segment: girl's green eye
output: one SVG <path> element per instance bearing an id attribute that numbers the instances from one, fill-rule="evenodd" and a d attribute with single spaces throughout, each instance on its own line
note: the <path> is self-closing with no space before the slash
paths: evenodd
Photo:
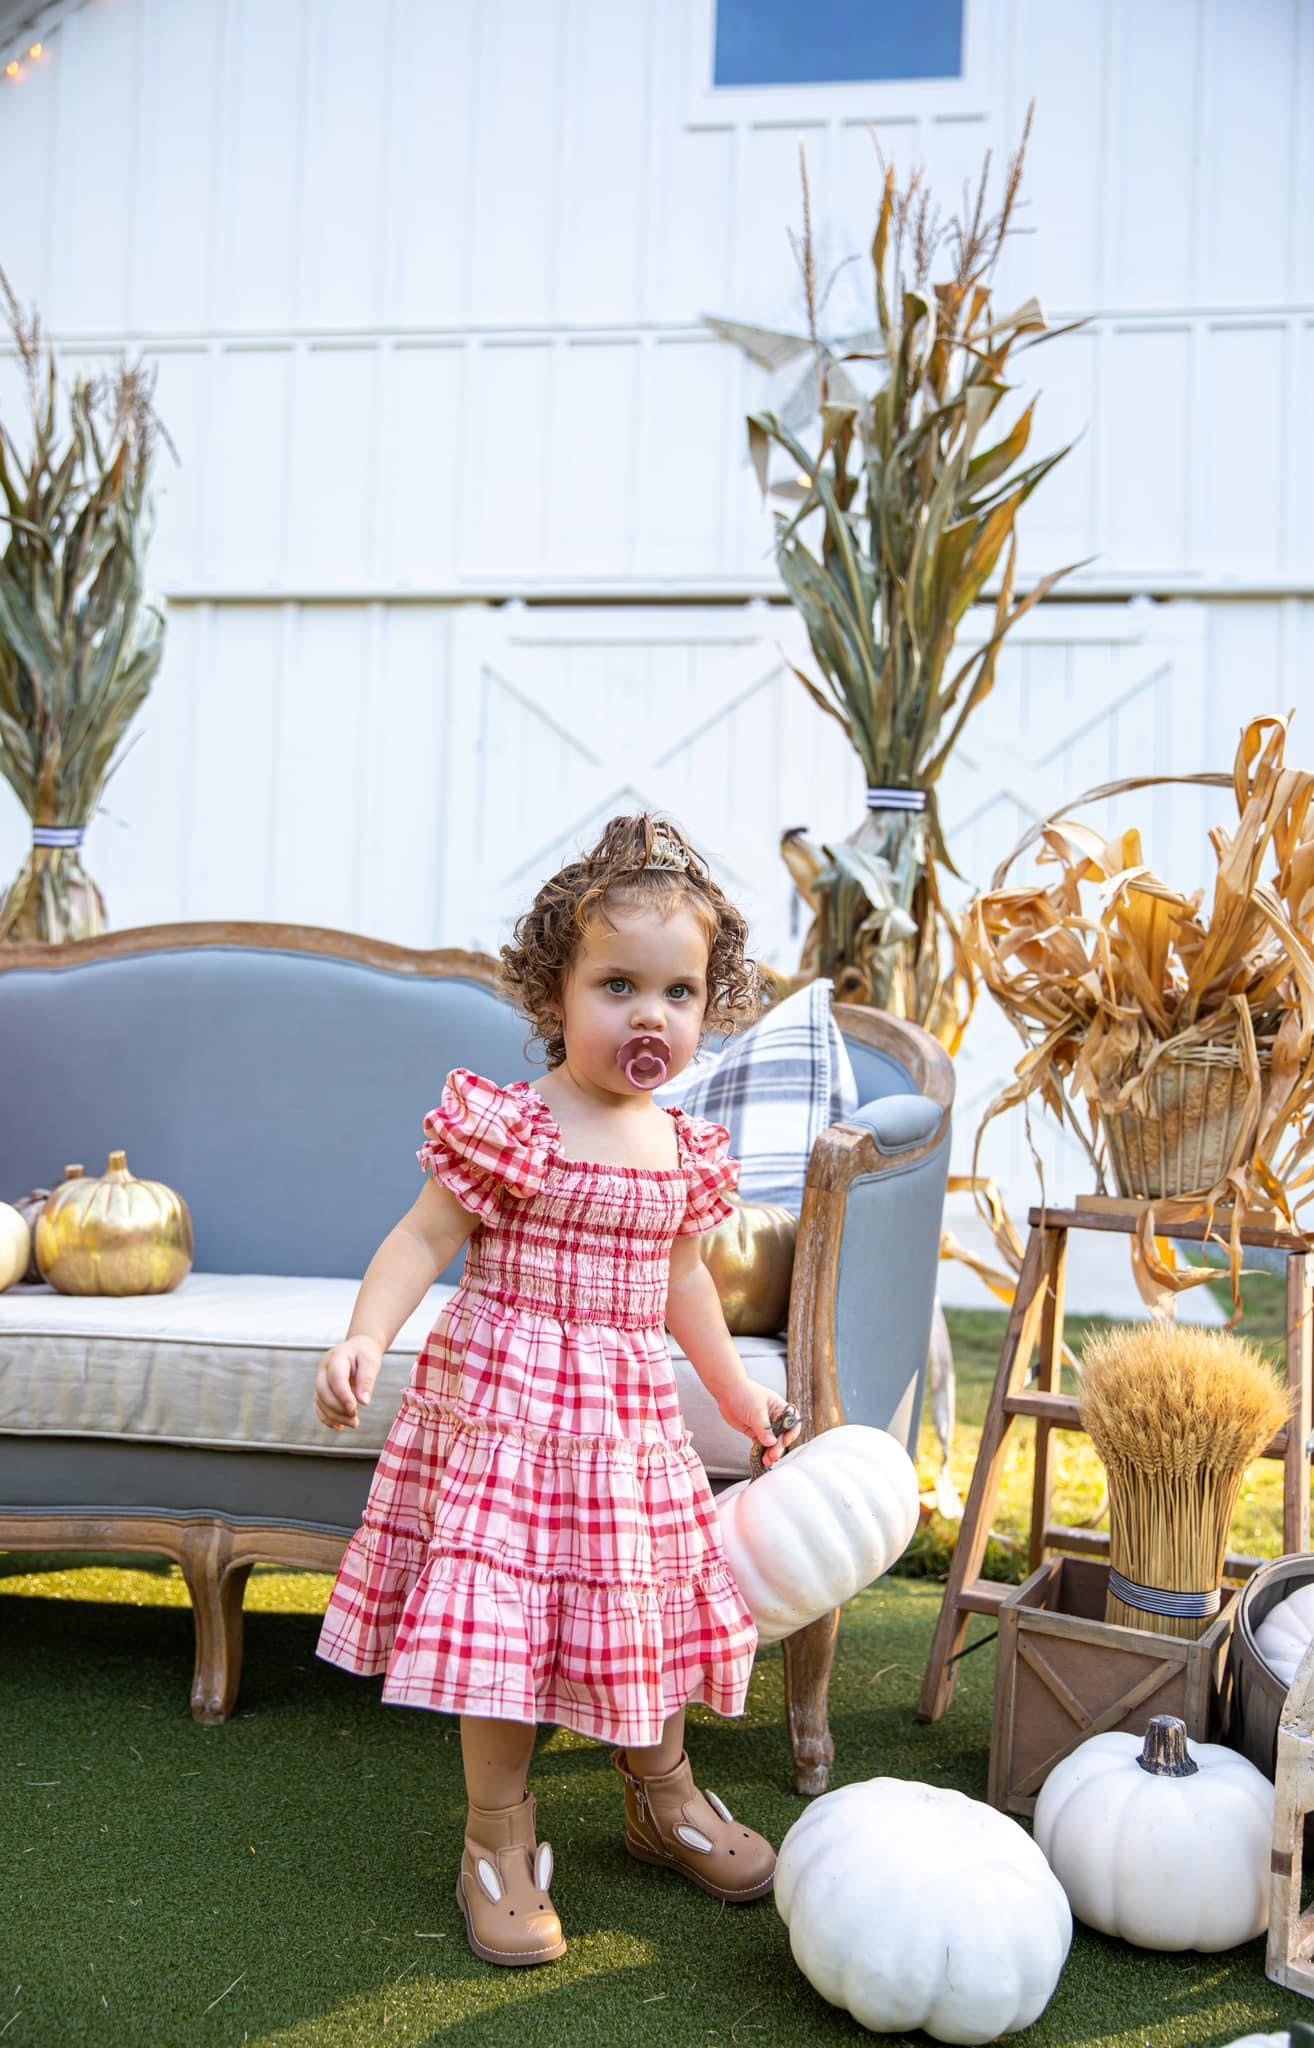
<path id="1" fill-rule="evenodd" d="M 673 985 L 669 993 L 673 993 L 679 991 L 686 995 L 690 993 L 689 984 L 679 983 Z"/>
<path id="2" fill-rule="evenodd" d="M 629 985 L 626 978 L 617 976 L 609 979 L 606 986 L 609 990 L 615 990 L 619 988 L 622 992 L 627 989 Z"/>

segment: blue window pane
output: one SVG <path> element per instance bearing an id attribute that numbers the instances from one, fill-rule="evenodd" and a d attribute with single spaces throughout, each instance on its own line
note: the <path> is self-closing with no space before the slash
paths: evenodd
<path id="1" fill-rule="evenodd" d="M 715 86 L 748 86 L 811 83 L 819 84 L 961 76 L 963 0 L 828 0 L 716 0 Z"/>

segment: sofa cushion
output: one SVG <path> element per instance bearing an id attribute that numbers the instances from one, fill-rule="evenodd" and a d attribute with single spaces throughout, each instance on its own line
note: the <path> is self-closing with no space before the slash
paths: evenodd
<path id="1" fill-rule="evenodd" d="M 743 1164 L 738 1192 L 744 1201 L 777 1204 L 799 1214 L 813 1143 L 830 1124 L 847 1119 L 858 1106 L 858 1089 L 848 1051 L 831 1009 L 832 982 L 818 978 L 771 1008 L 747 1031 L 726 1041 L 720 1050 L 694 1062 L 686 1071 L 655 1092 L 655 1100 L 718 1123 L 730 1130 L 732 1155 Z"/>
<path id="2" fill-rule="evenodd" d="M 104 1438 L 205 1448 L 375 1459 L 382 1445 L 424 1340 L 453 1288 L 437 1284 L 399 1332 L 358 1430 L 331 1432 L 314 1414 L 313 1385 L 318 1359 L 348 1328 L 359 1285 L 351 1279 L 218 1274 L 193 1271 L 169 1294 L 122 1297 L 61 1295 L 49 1286 L 20 1286 L 0 1295 L 0 1435 Z M 740 1478 L 747 1473 L 748 1441 L 726 1425 L 683 1352 L 671 1341 L 681 1407 L 695 1447 L 710 1476 Z M 744 1336 L 735 1340 L 749 1374 L 782 1395 L 785 1390 L 785 1338 Z"/>

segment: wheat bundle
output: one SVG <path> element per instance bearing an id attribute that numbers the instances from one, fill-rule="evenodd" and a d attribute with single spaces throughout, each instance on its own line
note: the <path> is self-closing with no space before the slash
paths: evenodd
<path id="1" fill-rule="evenodd" d="M 1285 1390 L 1254 1344 L 1224 1332 L 1189 1329 L 1158 1319 L 1145 1326 L 1112 1330 L 1087 1340 L 1080 1364 L 1080 1417 L 1107 1469 L 1110 1510 L 1110 1585 L 1105 1620 L 1155 1633 L 1197 1638 L 1217 1614 L 1229 1530 L 1243 1472 L 1283 1424 L 1288 1409 Z"/>

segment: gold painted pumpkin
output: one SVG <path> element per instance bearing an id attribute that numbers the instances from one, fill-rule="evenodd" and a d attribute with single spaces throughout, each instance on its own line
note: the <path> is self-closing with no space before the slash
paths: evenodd
<path id="1" fill-rule="evenodd" d="M 0 1292 L 7 1290 L 25 1276 L 30 1255 L 31 1235 L 27 1221 L 18 1209 L 6 1203 L 0 1203 Z"/>
<path id="2" fill-rule="evenodd" d="M 716 1284 L 727 1326 L 734 1335 L 776 1335 L 787 1323 L 798 1219 L 787 1209 L 773 1205 L 744 1202 L 730 1195 L 736 1214 L 698 1239 L 700 1253 Z"/>
<path id="3" fill-rule="evenodd" d="M 45 1283 L 46 1277 L 42 1270 L 38 1253 L 38 1242 L 37 1223 L 45 1205 L 50 1198 L 52 1191 L 46 1189 L 43 1202 L 37 1203 L 28 1215 L 32 1239 L 32 1250 L 29 1271 L 29 1279 L 35 1267 L 37 1280 Z M 85 1167 L 80 1163 L 66 1164 L 55 1192 L 71 1181 L 81 1179 L 85 1176 Z"/>
<path id="4" fill-rule="evenodd" d="M 48 1198 L 36 1225 L 37 1256 L 43 1274 L 57 1290 L 70 1294 L 126 1296 L 170 1292 L 190 1271 L 194 1254 L 193 1222 L 183 1197 L 161 1183 L 137 1179 L 129 1172 L 124 1151 L 110 1152 L 106 1174 L 100 1178 L 70 1177 Z"/>

